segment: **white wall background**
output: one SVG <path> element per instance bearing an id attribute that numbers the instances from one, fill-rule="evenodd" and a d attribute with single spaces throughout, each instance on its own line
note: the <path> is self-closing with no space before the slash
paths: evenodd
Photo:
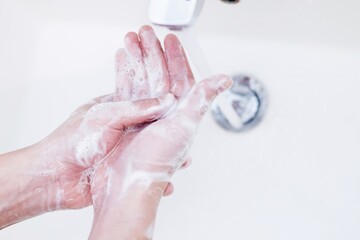
<path id="1" fill-rule="evenodd" d="M 256 76 L 266 85 L 270 95 L 268 112 L 264 122 L 251 132 L 240 134 L 231 134 L 221 130 L 208 115 L 201 128 L 193 150 L 194 163 L 191 168 L 175 176 L 175 194 L 161 203 L 155 239 L 247 239 L 337 239 L 360 239 L 360 126 L 360 29 L 359 1 L 309 0 L 276 0 L 272 1 L 246 0 L 235 6 L 228 6 L 214 0 L 207 2 L 196 27 L 205 53 L 215 72 L 236 73 L 248 73 Z M 128 31 L 133 31 L 146 22 L 146 0 L 122 1 L 100 1 L 0 0 L 0 152 L 5 152 L 31 144 L 44 137 L 63 121 L 79 105 L 96 96 L 113 91 L 113 57 L 116 49 L 122 46 L 122 37 Z M 92 219 L 92 209 L 52 213 L 29 220 L 0 231 L 0 239 L 86 239 Z"/>

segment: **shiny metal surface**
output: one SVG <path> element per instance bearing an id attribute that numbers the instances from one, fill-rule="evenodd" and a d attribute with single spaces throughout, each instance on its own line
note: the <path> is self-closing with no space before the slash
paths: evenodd
<path id="1" fill-rule="evenodd" d="M 214 120 L 223 128 L 229 131 L 236 132 L 241 132 L 252 128 L 260 122 L 265 112 L 267 102 L 265 89 L 258 80 L 253 77 L 240 74 L 233 77 L 234 82 L 232 88 L 228 90 L 217 100 L 213 103 L 211 109 Z"/>
<path id="2" fill-rule="evenodd" d="M 220 0 L 223 2 L 233 4 L 238 3 L 241 1 L 239 0 Z"/>

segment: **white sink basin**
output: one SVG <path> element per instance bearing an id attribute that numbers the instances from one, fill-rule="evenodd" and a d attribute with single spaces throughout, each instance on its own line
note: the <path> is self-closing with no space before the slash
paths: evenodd
<path id="1" fill-rule="evenodd" d="M 214 72 L 235 74 L 244 73 L 256 76 L 267 88 L 269 95 L 269 107 L 263 123 L 247 133 L 235 134 L 224 131 L 207 115 L 199 131 L 193 150 L 193 164 L 188 170 L 179 172 L 174 178 L 175 194 L 161 202 L 154 238 L 160 240 L 206 239 L 287 240 L 360 239 L 360 53 L 360 2 L 353 0 L 340 1 L 310 0 L 277 0 L 273 1 L 246 0 L 235 6 L 227 6 L 219 1 L 207 1 L 196 27 L 200 42 Z M 44 0 L 32 1 L 0 1 L 0 108 L 2 112 L 0 120 L 0 152 L 6 152 L 38 141 L 66 119 L 77 106 L 96 96 L 113 91 L 113 57 L 116 49 L 122 46 L 122 37 L 128 31 L 133 31 L 146 22 L 146 1 L 60 1 L 56 3 Z M 0 231 L 0 239 L 86 239 L 91 226 L 92 208 L 83 210 L 51 213 L 15 225 Z"/>

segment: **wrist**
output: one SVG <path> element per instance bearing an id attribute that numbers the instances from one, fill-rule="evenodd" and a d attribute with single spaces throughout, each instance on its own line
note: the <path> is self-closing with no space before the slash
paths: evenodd
<path id="1" fill-rule="evenodd" d="M 152 231 L 155 222 L 157 209 L 166 187 L 168 183 L 166 182 L 153 181 L 149 182 L 149 179 L 145 179 L 137 178 L 137 180 L 128 185 L 125 191 L 123 184 L 115 185 L 109 185 L 111 186 L 101 199 L 101 200 L 94 204 L 94 219 L 91 233 L 89 239 L 151 239 Z M 112 226 L 115 221 L 120 224 L 122 228 L 110 228 L 107 226 Z M 119 183 L 118 179 L 113 178 L 114 182 L 112 183 Z"/>
<path id="2" fill-rule="evenodd" d="M 77 209 L 85 207 L 91 204 L 90 187 L 88 176 L 90 170 L 72 163 L 69 159 L 74 158 L 61 149 L 61 144 L 45 141 L 47 142 L 41 142 L 33 146 L 33 152 L 37 159 L 37 167 L 39 174 L 43 177 L 41 181 L 48 181 L 48 186 L 51 190 L 51 197 L 49 194 L 49 199 L 50 211 L 65 209 Z"/>
<path id="3" fill-rule="evenodd" d="M 41 153 L 38 152 L 38 148 L 34 145 L 26 148 L 9 153 L 0 156 L 0 162 L 1 166 L 0 175 L 0 182 L 5 182 L 0 191 L 0 196 L 2 208 L 0 210 L 0 228 L 26 219 L 46 212 L 52 211 L 57 208 L 58 203 L 57 199 L 58 191 L 57 193 L 58 177 L 56 171 L 50 168 L 45 159 L 41 158 Z"/>

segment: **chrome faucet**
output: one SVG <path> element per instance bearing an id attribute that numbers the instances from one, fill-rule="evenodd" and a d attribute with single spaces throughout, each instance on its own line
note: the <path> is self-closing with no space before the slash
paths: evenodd
<path id="1" fill-rule="evenodd" d="M 156 25 L 164 26 L 172 30 L 180 30 L 187 27 L 191 26 L 195 22 L 201 11 L 203 7 L 205 0 L 150 0 L 149 9 L 149 17 L 151 22 Z M 240 0 L 221 0 L 222 2 L 229 3 L 238 3 Z"/>
<path id="2" fill-rule="evenodd" d="M 205 0 L 150 0 L 149 9 L 149 17 L 151 22 L 156 25 L 164 26 L 172 30 L 180 30 L 187 27 L 191 26 L 195 22 L 201 11 Z"/>

